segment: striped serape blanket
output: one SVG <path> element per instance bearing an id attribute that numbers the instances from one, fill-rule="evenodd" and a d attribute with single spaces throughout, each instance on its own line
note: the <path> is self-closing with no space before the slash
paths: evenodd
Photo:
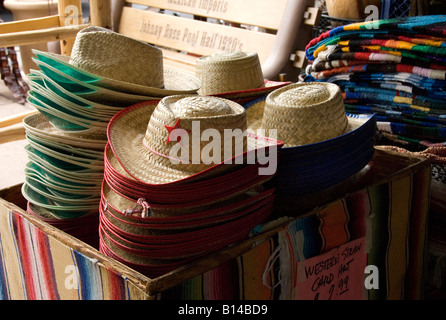
<path id="1" fill-rule="evenodd" d="M 306 47 L 306 55 L 309 63 L 306 69 L 305 81 L 319 81 L 336 83 L 342 89 L 346 110 L 351 113 L 363 112 L 370 113 L 377 113 L 378 132 L 401 137 L 405 148 L 407 140 L 415 145 L 422 141 L 415 149 L 429 145 L 440 145 L 446 142 L 445 122 L 446 116 L 446 15 L 432 15 L 362 22 L 338 27 L 324 33 L 310 41 Z"/>
<path id="2" fill-rule="evenodd" d="M 412 43 L 414 46 L 419 45 L 423 46 L 429 43 L 428 46 L 446 47 L 442 39 L 446 37 L 446 15 L 431 15 L 429 16 L 421 16 L 380 20 L 355 23 L 337 27 L 333 29 L 323 33 L 309 42 L 306 47 L 306 53 L 307 59 L 311 61 L 315 59 L 320 51 L 324 51 L 326 46 L 350 37 L 373 38 L 380 36 L 390 38 L 392 34 L 394 39 L 398 36 L 404 36 L 404 39 L 418 39 L 419 43 Z M 434 40 L 430 42 L 427 40 Z"/>

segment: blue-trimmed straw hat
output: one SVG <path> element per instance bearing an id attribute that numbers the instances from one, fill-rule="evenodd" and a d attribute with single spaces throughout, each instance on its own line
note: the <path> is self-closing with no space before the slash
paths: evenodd
<path id="1" fill-rule="evenodd" d="M 284 141 L 284 146 L 279 152 L 279 163 L 276 178 L 276 189 L 279 194 L 288 196 L 309 194 L 323 190 L 343 182 L 357 173 L 368 164 L 374 154 L 374 138 L 376 130 L 376 123 L 374 115 L 353 115 L 346 113 L 340 88 L 336 84 L 320 82 L 291 84 L 271 92 L 268 96 L 256 100 L 246 105 L 246 109 L 248 130 Z"/>

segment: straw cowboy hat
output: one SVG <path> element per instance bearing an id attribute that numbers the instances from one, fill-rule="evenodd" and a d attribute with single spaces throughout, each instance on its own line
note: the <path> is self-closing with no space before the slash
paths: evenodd
<path id="1" fill-rule="evenodd" d="M 258 54 L 253 52 L 244 52 L 236 51 L 234 52 L 222 52 L 200 57 L 197 59 L 196 64 L 195 74 L 201 82 L 201 87 L 197 92 L 202 95 L 215 95 L 227 98 L 239 98 L 263 95 L 290 82 L 279 82 L 269 81 L 264 79 Z"/>
<path id="2" fill-rule="evenodd" d="M 267 136 L 274 137 L 284 142 L 284 146 L 280 151 L 280 160 L 276 177 L 276 189 L 278 194 L 291 196 L 319 191 L 341 182 L 361 170 L 372 159 L 374 152 L 374 138 L 376 130 L 376 121 L 374 115 L 352 115 L 345 112 L 344 104 L 340 88 L 335 84 L 323 82 L 306 82 L 287 85 L 272 92 L 266 98 L 258 99 L 245 106 L 248 120 L 248 130 L 254 132 L 260 130 Z"/>
<path id="3" fill-rule="evenodd" d="M 320 82 L 322 83 L 299 83 L 291 84 L 273 91 L 263 100 L 257 101 L 251 105 L 246 106 L 247 112 L 248 125 L 250 130 L 262 129 L 266 129 L 266 135 L 269 135 L 269 130 L 273 129 L 277 130 L 277 138 L 285 143 L 284 147 L 304 145 L 315 143 L 337 137 L 347 132 L 350 128 L 349 122 L 344 107 L 342 94 L 340 88 L 334 84 Z"/>
<path id="4" fill-rule="evenodd" d="M 151 96 L 162 96 L 185 93 L 194 93 L 200 88 L 200 81 L 194 77 L 185 73 L 171 70 L 164 70 L 162 51 L 151 45 L 120 34 L 104 28 L 91 26 L 78 32 L 73 47 L 71 57 L 61 55 L 35 51 L 39 59 L 78 79 L 96 86 L 119 91 Z"/>
<path id="5" fill-rule="evenodd" d="M 246 116 L 245 109 L 237 103 L 230 100 L 217 97 L 194 95 L 177 95 L 163 98 L 158 103 L 150 101 L 134 105 L 121 111 L 112 118 L 107 129 L 109 144 L 116 158 L 127 173 L 135 179 L 150 184 L 159 184 L 175 182 L 198 174 L 207 175 L 236 168 L 226 164 L 237 156 L 247 156 L 247 151 L 254 152 L 258 149 L 282 145 L 280 141 L 263 137 L 259 137 L 246 133 Z M 203 154 L 209 153 L 209 142 L 202 138 L 204 132 L 209 129 L 214 133 L 219 143 L 218 148 L 213 148 L 212 156 L 222 162 L 212 161 L 202 158 Z M 228 138 L 225 132 L 233 130 L 234 136 Z M 178 138 L 172 135 L 175 131 L 179 133 Z"/>

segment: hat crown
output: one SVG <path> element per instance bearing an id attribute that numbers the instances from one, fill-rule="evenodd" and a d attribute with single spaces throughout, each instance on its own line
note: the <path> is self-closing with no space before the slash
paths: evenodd
<path id="1" fill-rule="evenodd" d="M 90 26 L 78 32 L 72 50 L 70 60 L 70 64 L 76 67 L 96 75 L 116 80 L 150 87 L 159 88 L 164 88 L 164 75 L 162 51 L 154 46 L 120 34 L 105 28 Z"/>
<path id="2" fill-rule="evenodd" d="M 195 73 L 197 77 L 201 80 L 201 87 L 198 92 L 202 95 L 208 95 L 247 90 L 251 89 L 260 88 L 264 83 L 264 79 L 260 61 L 257 53 L 249 52 L 233 51 L 235 52 L 222 52 L 200 57 L 197 61 Z"/>
<path id="3" fill-rule="evenodd" d="M 230 100 L 208 96 L 196 96 L 179 95 L 164 97 L 158 104 L 152 114 L 148 124 L 144 139 L 144 146 L 155 154 L 162 157 L 167 161 L 173 162 L 183 161 L 176 167 L 188 166 L 187 171 L 200 172 L 211 166 L 223 161 L 247 150 L 246 130 L 247 126 L 245 109 L 240 105 Z M 229 139 L 232 144 L 228 145 L 227 129 L 236 134 Z M 211 136 L 204 139 L 200 139 L 208 128 L 207 134 Z M 216 161 L 209 164 L 210 157 Z M 235 143 L 231 142 L 234 136 Z M 175 132 L 175 128 L 181 130 Z M 203 156 L 208 156 L 205 160 Z M 168 166 L 173 166 L 171 162 Z"/>
<path id="4" fill-rule="evenodd" d="M 179 118 L 209 117 L 213 116 L 228 115 L 233 113 L 232 109 L 225 101 L 216 99 L 209 99 L 208 97 L 196 96 L 187 97 L 177 101 L 171 105 L 171 109 L 174 114 Z"/>
<path id="5" fill-rule="evenodd" d="M 293 88 L 284 92 L 276 98 L 276 103 L 286 104 L 297 105 L 301 107 L 307 106 L 311 106 L 326 101 L 330 98 L 330 93 L 325 86 L 317 84 L 312 84 L 305 87 L 301 86 Z"/>
<path id="6" fill-rule="evenodd" d="M 285 147 L 304 145 L 319 142 L 333 138 L 345 133 L 348 127 L 348 120 L 345 111 L 341 90 L 337 85 L 330 83 L 315 83 L 308 82 L 291 84 L 271 92 L 267 97 L 265 101 L 264 112 L 261 126 L 267 130 L 276 129 L 278 139 L 285 142 Z"/>

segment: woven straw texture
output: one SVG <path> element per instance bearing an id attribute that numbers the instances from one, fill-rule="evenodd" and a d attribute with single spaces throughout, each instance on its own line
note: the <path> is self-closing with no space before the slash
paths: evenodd
<path id="1" fill-rule="evenodd" d="M 116 158 L 124 169 L 135 179 L 141 182 L 151 184 L 159 184 L 176 182 L 196 175 L 210 177 L 214 175 L 233 170 L 234 166 L 226 164 L 245 163 L 245 158 L 256 156 L 256 150 L 265 148 L 281 146 L 281 142 L 247 133 L 245 109 L 240 105 L 232 101 L 215 97 L 192 95 L 183 95 L 165 97 L 156 105 L 152 100 L 127 108 L 116 115 L 111 121 L 107 131 L 110 146 Z M 211 109 L 204 113 L 198 112 L 202 116 L 193 117 L 195 110 L 182 110 L 188 108 L 193 101 L 198 110 Z M 183 129 L 180 142 L 169 132 L 172 128 Z M 184 155 L 189 155 L 189 162 L 185 162 Z M 185 98 L 185 101 L 177 102 Z M 227 113 L 230 108 L 231 112 Z"/>
<path id="2" fill-rule="evenodd" d="M 41 67 L 50 67 L 56 69 L 62 77 L 75 78 L 69 82 L 77 80 L 96 92 L 91 95 L 100 97 L 102 101 L 106 101 L 107 94 L 112 90 L 116 94 L 129 94 L 146 96 L 146 101 L 150 97 L 162 97 L 168 95 L 194 93 L 200 88 L 201 84 L 199 79 L 187 73 L 175 70 L 165 69 L 163 65 L 162 51 L 155 47 L 115 33 L 104 29 L 108 31 L 93 31 L 86 35 L 79 32 L 75 41 L 71 57 L 58 54 L 33 50 L 37 57 L 34 61 Z M 102 49 L 93 50 L 88 48 L 91 41 L 93 47 L 102 42 Z M 119 38 L 119 42 L 123 43 L 122 46 L 115 47 L 115 37 Z M 161 59 L 147 58 L 156 55 L 161 55 Z M 100 96 L 102 90 L 108 89 L 105 95 Z M 77 38 L 86 37 L 82 42 Z M 89 27 L 83 30 L 89 30 L 96 27 Z"/>
<path id="3" fill-rule="evenodd" d="M 266 129 L 266 136 L 275 136 L 271 130 L 277 130 L 277 138 L 285 143 L 284 147 L 296 146 L 310 144 L 330 139 L 346 133 L 348 129 L 348 120 L 346 115 L 341 92 L 338 86 L 330 83 L 294 83 L 278 89 L 269 94 L 264 102 L 249 108 L 247 112 L 249 130 Z"/>
<path id="4" fill-rule="evenodd" d="M 123 168 L 138 180 L 150 183 L 167 183 L 184 178 L 212 167 L 215 163 L 206 163 L 195 160 L 203 154 L 209 154 L 209 150 L 203 150 L 211 142 L 199 140 L 202 134 L 206 129 L 212 129 L 221 136 L 220 154 L 214 155 L 216 159 L 221 159 L 217 163 L 236 156 L 235 152 L 243 153 L 247 150 L 246 137 L 242 137 L 246 130 L 246 117 L 244 108 L 233 101 L 215 97 L 205 97 L 194 95 L 166 96 L 158 104 L 148 103 L 146 107 L 136 108 L 131 112 L 124 112 L 109 127 L 109 137 L 110 145 Z M 199 130 L 187 135 L 188 139 L 183 135 L 181 142 L 169 141 L 169 132 L 166 126 L 174 128 L 178 120 L 182 129 L 191 132 L 194 125 L 199 125 Z M 224 137 L 225 128 L 232 131 L 237 128 L 240 133 L 239 138 L 235 138 L 236 142 L 241 138 L 244 143 L 241 147 L 235 143 L 231 143 L 232 149 L 229 153 Z M 181 157 L 181 150 L 172 151 L 172 148 L 181 148 L 181 143 L 186 143 L 188 140 L 182 160 L 187 160 L 184 156 L 188 156 L 189 163 L 176 163 Z M 201 143 L 198 149 L 194 143 L 194 139 Z M 173 159 L 172 154 L 180 156 Z"/>
<path id="5" fill-rule="evenodd" d="M 199 94 L 206 95 L 218 94 L 251 89 L 258 88 L 264 85 L 264 80 L 259 59 L 257 53 L 234 52 L 218 53 L 198 58 L 196 66 L 196 76 L 200 80 L 202 85 L 198 92 Z"/>
<path id="6" fill-rule="evenodd" d="M 40 113 L 35 113 L 24 118 L 23 123 L 26 131 L 49 141 L 68 144 L 77 147 L 81 147 L 90 148 L 94 150 L 103 150 L 107 141 L 106 134 L 102 131 L 87 133 L 68 132 L 60 130 L 53 126 L 44 115 Z"/>
<path id="7" fill-rule="evenodd" d="M 140 85 L 158 88 L 164 87 L 163 68 L 163 59 L 161 50 L 150 45 L 100 27 L 89 27 L 82 30 L 77 34 L 73 47 L 70 62 L 74 66 L 94 74 L 125 82 L 135 83 Z"/>

